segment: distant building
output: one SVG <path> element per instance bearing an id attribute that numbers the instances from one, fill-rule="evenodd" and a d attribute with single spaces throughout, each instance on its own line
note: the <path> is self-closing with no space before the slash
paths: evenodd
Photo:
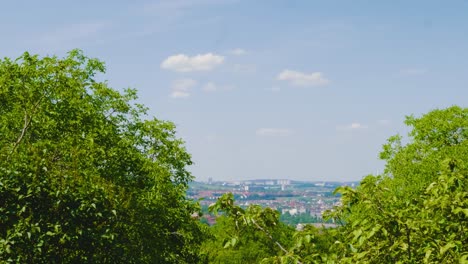
<path id="1" fill-rule="evenodd" d="M 208 180 L 208 184 L 212 184 L 213 180 L 212 177 L 209 177 Z"/>
<path id="2" fill-rule="evenodd" d="M 295 208 L 293 208 L 289 210 L 289 214 L 292 215 L 296 215 L 298 212 L 299 211 Z"/>
<path id="3" fill-rule="evenodd" d="M 265 185 L 273 185 L 276 183 L 272 180 L 267 180 L 266 182 L 265 180 Z"/>
<path id="4" fill-rule="evenodd" d="M 291 181 L 287 179 L 280 179 L 282 180 L 277 180 L 277 185 L 290 185 L 291 183 Z"/>

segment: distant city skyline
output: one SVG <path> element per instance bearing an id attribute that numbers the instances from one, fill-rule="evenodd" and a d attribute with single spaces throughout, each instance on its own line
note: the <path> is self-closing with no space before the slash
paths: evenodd
<path id="1" fill-rule="evenodd" d="M 318 180 L 314 181 L 305 180 L 285 179 L 274 179 L 270 178 L 258 179 L 233 180 L 218 180 L 211 178 L 209 178 L 205 181 L 196 180 L 195 183 L 217 184 L 234 185 L 238 186 L 239 185 L 283 185 L 300 184 L 305 183 L 309 184 L 314 184 L 317 186 L 323 186 L 329 184 L 353 184 L 351 185 L 359 184 L 359 181 L 322 181 Z"/>
<path id="2" fill-rule="evenodd" d="M 149 114 L 176 123 L 179 136 L 185 141 L 188 152 L 192 154 L 194 165 L 189 168 L 198 181 L 217 180 L 227 181 L 271 178 L 316 181 L 356 181 L 368 174 L 383 171 L 383 162 L 378 159 L 378 155 L 387 138 L 398 133 L 405 135 L 409 130 L 402 124 L 406 115 L 414 114 L 418 116 L 433 109 L 457 105 L 467 107 L 468 101 L 468 1 L 302 1 L 193 0 L 143 1 L 45 1 L 6 1 L 2 3 L 0 56 L 16 58 L 24 52 L 63 56 L 71 49 L 81 48 L 87 56 L 96 57 L 107 63 L 107 74 L 97 77 L 120 91 L 130 86 L 139 90 L 139 102 L 149 107 Z"/>

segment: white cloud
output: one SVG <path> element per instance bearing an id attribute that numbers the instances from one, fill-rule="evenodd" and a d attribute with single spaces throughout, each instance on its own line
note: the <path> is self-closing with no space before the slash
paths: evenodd
<path id="1" fill-rule="evenodd" d="M 284 137 L 285 136 L 289 136 L 293 134 L 293 132 L 291 129 L 283 128 L 260 128 L 256 130 L 256 135 L 259 136 L 280 136 Z"/>
<path id="2" fill-rule="evenodd" d="M 211 92 L 224 91 L 228 91 L 234 89 L 234 87 L 229 85 L 219 85 L 213 82 L 207 82 L 204 86 L 203 84 L 202 90 L 205 92 Z"/>
<path id="3" fill-rule="evenodd" d="M 418 68 L 409 68 L 405 69 L 402 69 L 400 72 L 401 75 L 412 76 L 423 75 L 427 73 L 427 71 L 426 69 Z"/>
<path id="4" fill-rule="evenodd" d="M 179 54 L 170 56 L 161 63 L 161 68 L 174 71 L 181 72 L 204 71 L 209 71 L 220 65 L 224 62 L 224 57 L 222 56 L 211 53 L 207 53 L 205 54 L 201 54 L 191 57 L 184 54 Z"/>
<path id="5" fill-rule="evenodd" d="M 172 83 L 171 90 L 172 90 L 170 96 L 173 98 L 186 98 L 190 96 L 191 89 L 196 85 L 197 85 L 197 81 L 196 81 L 192 79 L 179 79 L 181 80 L 176 80 Z"/>
<path id="6" fill-rule="evenodd" d="M 365 125 L 363 125 L 359 123 L 351 123 L 353 124 L 349 125 L 349 128 L 352 129 L 358 129 L 367 128 L 367 126 Z"/>
<path id="7" fill-rule="evenodd" d="M 217 87 L 215 83 L 211 82 L 209 82 L 205 84 L 202 88 L 203 91 L 208 92 L 214 92 L 218 90 L 220 88 L 218 87 Z"/>
<path id="8" fill-rule="evenodd" d="M 234 55 L 239 56 L 246 54 L 246 51 L 245 50 L 240 48 L 237 48 L 230 51 L 230 53 Z"/>
<path id="9" fill-rule="evenodd" d="M 354 130 L 367 129 L 368 127 L 367 125 L 363 125 L 363 124 L 356 122 L 354 122 L 350 124 L 345 126 L 338 126 L 337 129 L 340 130 Z"/>
<path id="10" fill-rule="evenodd" d="M 277 77 L 277 80 L 284 81 L 288 81 L 291 85 L 298 86 L 306 87 L 307 86 L 323 86 L 328 85 L 330 81 L 328 79 L 324 78 L 323 74 L 320 72 L 313 72 L 309 74 L 296 71 L 289 70 L 285 69 L 287 70 L 283 70 Z"/>

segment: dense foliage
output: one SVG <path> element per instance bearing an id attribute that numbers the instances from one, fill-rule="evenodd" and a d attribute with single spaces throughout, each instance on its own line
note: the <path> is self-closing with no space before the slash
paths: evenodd
<path id="1" fill-rule="evenodd" d="M 27 53 L 15 60 L 7 59 L 0 60 L 0 258 L 1 262 L 38 263 L 70 262 L 79 263 L 194 263 L 198 261 L 198 247 L 204 236 L 203 226 L 190 216 L 199 209 L 184 197 L 188 181 L 193 178 L 184 168 L 192 162 L 180 140 L 175 138 L 174 124 L 156 119 L 145 120 L 146 109 L 142 106 L 131 102 L 136 99 L 136 92 L 130 89 L 120 93 L 95 79 L 95 74 L 104 72 L 104 65 L 100 61 L 87 58 L 79 50 L 73 50 L 65 58 L 33 56 Z"/>
<path id="2" fill-rule="evenodd" d="M 244 263 L 258 263 L 265 258 L 272 257 L 280 254 L 280 250 L 271 239 L 259 230 L 252 226 L 244 226 L 241 228 L 236 228 L 236 222 L 232 217 L 221 216 L 216 220 L 216 224 L 212 226 L 213 238 L 203 243 L 202 252 L 207 263 L 231 264 Z M 272 233 L 272 237 L 286 243 L 293 234 L 293 230 L 278 222 Z"/>
<path id="3" fill-rule="evenodd" d="M 336 249 L 342 262 L 354 263 L 359 262 L 386 263 L 466 263 L 468 257 L 468 183 L 468 109 L 454 106 L 443 110 L 434 110 L 419 118 L 407 117 L 406 124 L 412 128 L 408 144 L 402 145 L 400 135 L 390 138 L 380 156 L 388 162 L 383 175 L 365 177 L 357 189 L 343 188 L 338 190 L 343 196 L 343 205 L 329 215 L 335 219 L 346 223 L 341 230 L 344 235 Z"/>
<path id="4" fill-rule="evenodd" d="M 221 210 L 225 215 L 218 217 L 216 223 L 212 228 L 214 238 L 204 244 L 203 249 L 207 257 L 208 263 L 259 263 L 264 259 L 286 253 L 284 246 L 289 246 L 294 229 L 279 221 L 279 212 L 268 208 L 263 208 L 258 205 L 251 205 L 245 209 L 234 204 L 234 196 L 230 193 L 222 196 L 218 201 L 210 207 L 210 211 L 216 214 Z"/>

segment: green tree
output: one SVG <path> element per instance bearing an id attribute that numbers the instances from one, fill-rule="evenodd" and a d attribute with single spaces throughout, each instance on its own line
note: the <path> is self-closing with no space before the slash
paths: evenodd
<path id="1" fill-rule="evenodd" d="M 283 256 L 288 253 L 294 229 L 286 225 L 279 221 L 279 212 L 268 208 L 263 208 L 258 205 L 251 205 L 244 209 L 234 203 L 234 196 L 231 192 L 219 198 L 217 202 L 210 206 L 210 211 L 216 214 L 219 210 L 224 214 L 218 217 L 215 224 L 212 228 L 212 232 L 214 236 L 212 240 L 205 242 L 203 249 L 207 254 L 208 263 L 259 263 L 265 259 L 268 259 L 279 255 Z"/>
<path id="2" fill-rule="evenodd" d="M 132 102 L 137 98 L 135 90 L 128 89 L 121 93 L 96 80 L 95 75 L 105 72 L 104 64 L 98 60 L 85 57 L 80 50 L 73 50 L 65 58 L 33 56 L 27 53 L 15 60 L 6 58 L 0 61 L 0 259 L 9 262 L 34 263 L 68 262 L 127 263 L 195 263 L 198 259 L 198 247 L 205 235 L 204 227 L 190 215 L 199 210 L 198 205 L 184 198 L 188 182 L 193 178 L 185 168 L 191 163 L 190 155 L 185 151 L 182 141 L 176 138 L 174 124 L 153 118 L 146 121 L 146 107 Z"/>
<path id="3" fill-rule="evenodd" d="M 467 217 L 468 213 L 467 193 L 468 179 L 468 109 L 454 106 L 446 109 L 432 111 L 419 118 L 411 116 L 405 121 L 412 129 L 409 135 L 408 143 L 403 145 L 401 136 L 393 136 L 385 146 L 381 156 L 387 162 L 385 174 L 376 176 L 368 176 L 362 180 L 359 187 L 354 190 L 348 187 L 339 188 L 337 191 L 342 194 L 342 205 L 329 212 L 329 216 L 344 224 L 341 230 L 342 237 L 334 244 L 335 252 L 339 252 L 336 258 L 345 263 L 467 263 L 468 253 Z"/>
<path id="4" fill-rule="evenodd" d="M 458 160 L 466 162 L 466 157 L 468 134 L 468 108 L 463 108 L 456 106 L 445 109 L 436 109 L 418 118 L 411 116 L 407 117 L 405 123 L 411 130 L 409 134 L 409 138 L 405 139 L 401 135 L 392 136 L 384 146 L 380 156 L 386 163 L 384 175 L 392 178 L 393 189 L 396 195 L 404 200 L 416 197 L 432 182 L 437 179 L 443 169 L 440 163 L 446 160 Z M 408 144 L 402 144 L 402 140 L 408 141 Z"/>

